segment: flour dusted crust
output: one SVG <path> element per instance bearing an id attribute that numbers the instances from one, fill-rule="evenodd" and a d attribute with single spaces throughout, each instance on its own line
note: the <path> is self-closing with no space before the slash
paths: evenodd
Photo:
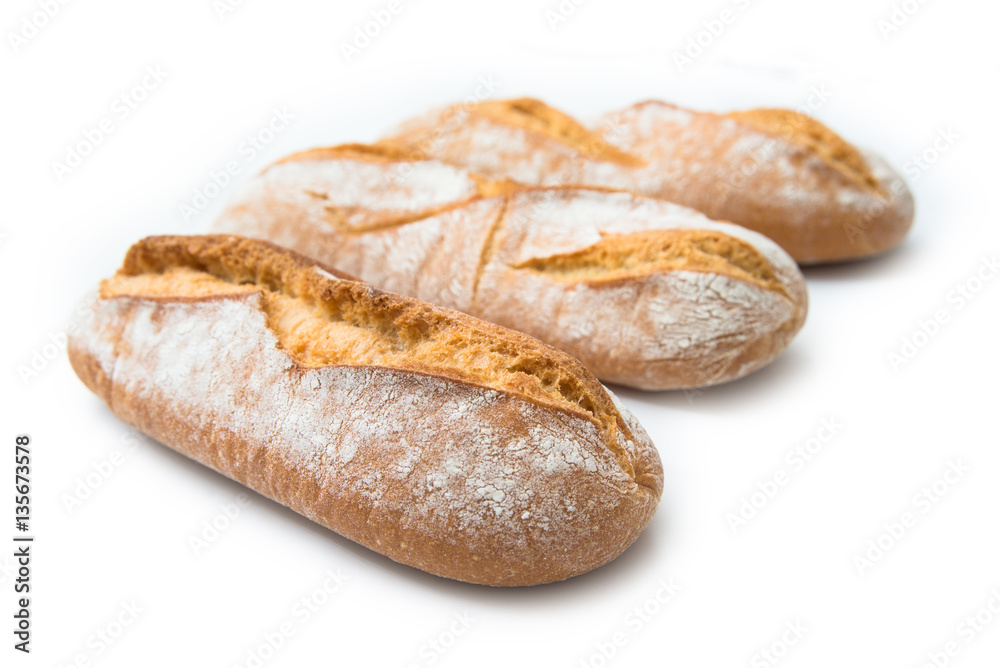
<path id="1" fill-rule="evenodd" d="M 348 271 L 383 288 L 456 309 L 529 334 L 574 355 L 602 380 L 652 390 L 705 386 L 737 379 L 770 362 L 787 346 L 804 322 L 808 301 L 803 277 L 792 259 L 768 238 L 744 228 L 714 221 L 690 209 L 659 200 L 616 191 L 570 187 L 539 188 L 494 181 L 438 162 L 371 153 L 358 156 L 329 148 L 275 164 L 245 186 L 215 224 L 215 230 L 268 239 Z M 398 215 L 398 201 L 412 202 L 405 218 Z M 365 227 L 342 224 L 350 216 L 365 219 Z M 459 194 L 447 205 L 449 193 Z"/>
<path id="2" fill-rule="evenodd" d="M 395 560 L 445 577 L 497 586 L 531 585 L 560 580 L 594 569 L 619 555 L 649 523 L 662 491 L 662 468 L 649 438 L 626 410 L 575 360 L 528 337 L 455 312 L 382 291 L 265 242 L 220 235 L 203 237 L 152 237 L 133 245 L 122 269 L 93 296 L 87 322 L 68 344 L 70 359 L 79 377 L 123 420 L 182 453 L 341 534 Z"/>
<path id="3" fill-rule="evenodd" d="M 650 390 L 708 386 L 740 378 L 774 360 L 788 345 L 804 323 L 808 300 L 804 281 L 793 261 L 771 241 L 746 229 L 709 220 L 690 210 L 650 198 L 580 189 L 531 190 L 510 196 L 505 223 L 494 235 L 493 252 L 480 277 L 479 299 L 473 312 L 485 318 L 519 328 L 583 360 L 597 376 L 608 381 Z M 624 264 L 642 252 L 642 245 L 682 256 L 679 262 L 651 263 L 617 271 L 605 269 L 606 264 Z M 576 273 L 558 271 L 564 259 L 575 260 Z M 598 259 L 585 256 L 591 248 L 602 253 Z M 741 251 L 750 262 L 739 265 Z"/>
<path id="4" fill-rule="evenodd" d="M 903 179 L 877 156 L 862 153 L 809 116 L 786 110 L 761 109 L 723 114 L 692 111 L 654 100 L 604 115 L 591 131 L 537 100 L 521 99 L 448 107 L 408 121 L 380 145 L 460 166 L 492 178 L 501 177 L 536 185 L 591 185 L 627 190 L 695 208 L 711 218 L 730 221 L 762 233 L 777 242 L 801 264 L 841 261 L 879 254 L 899 244 L 913 224 L 913 199 Z"/>

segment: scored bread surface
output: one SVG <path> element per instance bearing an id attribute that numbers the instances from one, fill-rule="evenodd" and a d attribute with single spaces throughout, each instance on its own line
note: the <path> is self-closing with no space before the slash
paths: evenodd
<path id="1" fill-rule="evenodd" d="M 345 153 L 329 148 L 298 160 L 295 156 L 271 167 L 245 186 L 213 226 L 216 231 L 265 238 L 344 269 L 386 289 L 443 305 L 528 333 L 578 358 L 601 379 L 644 389 L 668 389 L 709 385 L 736 379 L 772 361 L 789 343 L 804 322 L 808 302 L 804 280 L 793 260 L 768 238 L 738 226 L 712 221 L 695 211 L 657 199 L 602 189 L 565 187 L 541 188 L 495 182 L 436 161 Z M 403 215 L 396 201 L 411 203 Z"/>
<path id="2" fill-rule="evenodd" d="M 122 419 L 185 454 L 328 527 L 395 560 L 447 577 L 492 585 L 526 585 L 564 579 L 604 564 L 625 549 L 649 522 L 662 490 L 662 471 L 654 447 L 631 415 L 575 360 L 528 337 L 467 316 L 385 292 L 266 243 L 223 235 L 203 237 L 152 237 L 132 246 L 121 270 L 95 294 L 86 324 L 68 345 L 76 374 Z"/>
<path id="3" fill-rule="evenodd" d="M 723 114 L 692 111 L 652 100 L 604 115 L 590 130 L 538 100 L 518 99 L 448 107 L 406 121 L 379 146 L 461 166 L 490 178 L 505 178 L 536 185 L 592 185 L 627 190 L 692 207 L 715 219 L 728 221 L 759 231 L 777 242 L 800 263 L 830 262 L 874 255 L 900 244 L 913 220 L 913 199 L 903 179 L 878 157 L 861 152 L 813 118 L 790 110 L 761 109 Z"/>

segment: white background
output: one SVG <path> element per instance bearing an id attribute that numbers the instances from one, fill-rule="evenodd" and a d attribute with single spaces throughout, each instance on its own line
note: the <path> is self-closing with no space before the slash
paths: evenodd
<path id="1" fill-rule="evenodd" d="M 389 1 L 341 2 L 248 0 L 220 17 L 211 0 L 146 3 L 105 0 L 67 3 L 23 45 L 10 42 L 39 8 L 30 0 L 7 0 L 0 11 L 2 116 L 0 283 L 4 288 L 0 505 L 0 665 L 128 665 L 241 666 L 285 622 L 293 632 L 262 666 L 590 665 L 769 666 L 759 651 L 791 639 L 781 666 L 921 666 L 952 640 L 959 654 L 946 662 L 964 668 L 999 665 L 1000 614 L 971 635 L 963 619 L 1000 600 L 997 312 L 1000 278 L 977 283 L 977 274 L 1000 249 L 997 213 L 998 4 L 968 0 L 906 2 L 912 14 L 887 36 L 878 27 L 894 10 L 889 0 L 707 2 L 590 0 L 552 29 L 545 13 L 559 2 L 411 0 L 350 64 L 339 46 Z M 232 186 L 187 222 L 179 211 L 227 160 L 240 160 L 242 180 L 287 152 L 322 144 L 372 140 L 413 113 L 472 95 L 481 76 L 498 81 L 497 97 L 534 95 L 583 118 L 650 97 L 718 111 L 756 106 L 803 106 L 814 88 L 831 94 L 813 113 L 851 141 L 875 150 L 908 175 L 918 205 L 915 228 L 901 249 L 877 260 L 807 271 L 812 309 L 803 331 L 780 360 L 749 378 L 700 393 L 621 393 L 660 448 L 667 477 L 662 505 L 648 530 L 626 554 L 605 568 L 567 582 L 523 590 L 496 590 L 444 580 L 392 563 L 254 494 L 225 531 L 196 555 L 190 543 L 243 489 L 153 442 L 139 442 L 74 376 L 58 342 L 82 293 L 115 270 L 129 244 L 147 234 L 204 232 Z M 33 654 L 12 650 L 13 439 L 21 432 L 33 438 Z M 78 167 L 59 181 L 52 165 L 107 116 L 114 129 Z M 727 517 L 780 470 L 791 478 L 735 533 Z M 253 159 L 239 150 L 247 136 L 265 127 L 275 108 L 287 108 L 295 120 Z M 673 56 L 726 8 L 734 19 L 680 72 Z M 124 120 L 114 111 L 116 98 L 142 83 L 146 67 L 159 66 L 167 75 Z M 860 568 L 856 558 L 906 511 L 916 520 L 870 567 Z M 831 419 L 843 426 L 799 471 L 786 457 Z M 907 362 L 895 369 L 889 358 L 940 309 L 947 319 Z M 293 606 L 323 586 L 329 570 L 348 579 L 306 620 Z M 969 469 L 933 503 L 913 499 L 945 473 L 951 461 Z M 67 496 L 114 455 L 117 464 L 82 503 L 67 508 Z M 667 604 L 656 600 L 661 583 L 672 581 L 680 590 Z M 98 638 L 120 619 L 129 623 L 109 646 Z M 942 153 L 932 149 L 940 131 L 958 136 Z M 980 290 L 959 306 L 958 285 Z M 802 638 L 784 633 L 798 623 Z"/>

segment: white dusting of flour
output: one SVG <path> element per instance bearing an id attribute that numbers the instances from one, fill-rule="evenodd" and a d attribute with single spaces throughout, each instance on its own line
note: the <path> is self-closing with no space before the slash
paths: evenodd
<path id="1" fill-rule="evenodd" d="M 581 545 L 636 489 L 589 420 L 490 389 L 390 368 L 345 366 L 304 368 L 283 351 L 261 308 L 261 294 L 253 293 L 183 302 L 118 297 L 94 302 L 94 316 L 74 343 L 92 353 L 108 375 L 114 374 L 112 405 L 119 416 L 195 459 L 349 535 L 354 518 L 327 517 L 328 507 L 362 507 L 372 518 L 398 518 L 397 525 L 429 538 L 460 539 L 472 545 L 503 539 L 514 551 L 540 545 Z M 310 486 L 301 481 L 318 483 L 323 488 L 319 498 L 303 496 Z M 219 447 L 230 436 L 249 447 Z M 637 445 L 622 439 L 621 445 L 634 453 Z M 126 323 L 119 333 L 107 323 Z M 640 428 L 633 433 L 651 447 Z"/>

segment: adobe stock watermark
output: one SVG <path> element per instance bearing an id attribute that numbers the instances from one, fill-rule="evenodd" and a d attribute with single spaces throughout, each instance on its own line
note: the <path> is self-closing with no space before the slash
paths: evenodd
<path id="1" fill-rule="evenodd" d="M 460 638 L 464 636 L 472 627 L 476 620 L 469 612 L 455 613 L 449 624 L 441 631 L 420 646 L 417 653 L 420 661 L 409 663 L 407 668 L 417 668 L 432 666 L 452 649 Z"/>
<path id="2" fill-rule="evenodd" d="M 741 12 L 748 10 L 751 5 L 751 0 L 731 0 L 729 4 L 735 6 L 735 10 L 727 6 L 719 11 L 715 16 L 702 21 L 701 29 L 689 35 L 684 48 L 680 50 L 674 50 L 672 54 L 673 61 L 679 73 L 684 73 L 685 69 L 693 64 L 707 52 L 738 18 Z"/>
<path id="3" fill-rule="evenodd" d="M 299 629 L 305 625 L 332 600 L 350 578 L 337 568 L 324 573 L 322 582 L 308 593 L 294 602 L 286 618 L 271 629 L 260 634 L 259 640 L 254 641 L 253 645 L 245 651 L 245 658 L 233 664 L 233 668 L 260 668 L 269 662 Z"/>
<path id="4" fill-rule="evenodd" d="M 620 141 L 625 133 L 625 125 L 608 118 L 603 123 L 602 127 L 593 131 L 591 140 L 577 148 L 577 152 L 569 163 L 557 173 L 545 179 L 546 188 L 533 195 L 531 206 L 519 208 L 513 215 L 517 221 L 534 221 L 542 218 L 563 200 L 564 195 L 558 188 L 564 186 L 570 186 L 580 183 L 579 174 L 583 173 L 589 160 L 595 157 L 600 158 L 605 152 L 616 149 L 616 141 Z M 588 336 L 590 332 L 577 332 L 582 336 Z"/>
<path id="5" fill-rule="evenodd" d="M 587 3 L 589 0 L 560 0 L 560 2 L 545 10 L 544 16 L 549 26 L 550 31 L 555 31 L 564 23 L 574 16 L 578 8 Z"/>
<path id="6" fill-rule="evenodd" d="M 924 486 L 910 498 L 910 507 L 891 520 L 882 524 L 879 535 L 868 541 L 866 546 L 856 553 L 852 561 L 859 574 L 863 576 L 877 563 L 881 561 L 919 522 L 925 516 L 939 504 L 952 489 L 969 474 L 972 469 L 958 460 L 950 460 L 942 474 L 932 482 Z"/>
<path id="7" fill-rule="evenodd" d="M 200 556 L 227 531 L 242 514 L 245 509 L 251 505 L 251 498 L 245 493 L 239 493 L 233 501 L 219 505 L 219 512 L 209 519 L 204 520 L 199 530 L 188 536 L 188 544 L 195 556 Z"/>
<path id="8" fill-rule="evenodd" d="M 76 478 L 70 491 L 64 492 L 60 498 L 67 513 L 71 515 L 84 506 L 97 490 L 104 486 L 119 468 L 125 464 L 142 443 L 148 442 L 148 437 L 134 429 L 130 429 L 122 435 L 120 446 L 111 450 L 109 454 L 89 466 L 87 471 Z"/>
<path id="9" fill-rule="evenodd" d="M 697 399 L 699 399 L 708 393 L 711 388 L 709 387 L 695 387 L 693 388 L 683 388 L 682 392 L 689 406 L 690 405 L 694 405 Z"/>
<path id="10" fill-rule="evenodd" d="M 8 31 L 7 35 L 12 51 L 16 54 L 42 31 L 61 11 L 64 6 L 69 4 L 70 0 L 37 0 L 36 4 L 39 9 L 21 17 L 20 24 L 16 31 L 12 30 Z"/>
<path id="11" fill-rule="evenodd" d="M 228 16 L 230 14 L 234 12 L 245 3 L 245 0 L 213 0 L 212 7 L 217 17 L 220 21 L 224 21 Z"/>
<path id="12" fill-rule="evenodd" d="M 41 343 L 31 350 L 14 369 L 25 387 L 40 376 L 57 359 L 66 360 L 66 347 L 69 337 L 79 335 L 84 320 L 93 316 L 91 310 L 94 302 L 83 298 L 76 306 L 65 329 L 48 333 Z"/>
<path id="13" fill-rule="evenodd" d="M 904 180 L 894 180 L 889 187 L 890 196 L 879 190 L 872 193 L 872 203 L 857 218 L 845 222 L 843 228 L 849 243 L 854 244 L 867 234 L 875 220 L 883 215 L 889 206 L 893 204 L 894 198 L 902 195 L 907 189 Z"/>
<path id="14" fill-rule="evenodd" d="M 786 454 L 783 460 L 784 464 L 776 468 L 772 473 L 755 483 L 756 490 L 741 498 L 737 509 L 726 514 L 726 520 L 734 535 L 747 526 L 764 508 L 768 506 L 784 487 L 832 442 L 844 427 L 839 418 L 832 416 L 821 419 L 820 425 L 811 437 L 791 448 Z"/>
<path id="15" fill-rule="evenodd" d="M 418 158 L 426 159 L 434 152 L 440 140 L 465 122 L 470 109 L 476 105 L 494 97 L 496 92 L 502 85 L 491 73 L 479 77 L 472 92 L 462 100 L 454 111 L 438 126 L 434 130 L 432 134 L 410 147 L 411 152 Z M 410 177 L 414 169 L 414 164 L 410 161 L 395 161 L 389 170 L 385 171 L 385 183 L 400 183 Z"/>
<path id="16" fill-rule="evenodd" d="M 243 169 L 254 161 L 260 152 L 288 127 L 296 117 L 283 106 L 273 108 L 270 117 L 260 128 L 246 136 L 239 145 L 234 156 L 217 169 L 210 170 L 206 181 L 193 189 L 191 199 L 183 201 L 177 206 L 184 223 L 188 223 L 208 208 L 233 182 L 234 177 L 242 173 Z"/>
<path id="17" fill-rule="evenodd" d="M 659 579 L 655 590 L 644 600 L 625 613 L 618 628 L 609 633 L 605 638 L 595 643 L 589 655 L 578 662 L 578 668 L 604 668 L 616 657 L 621 649 L 642 632 L 665 607 L 670 604 L 681 590 L 680 586 L 671 578 Z"/>
<path id="18" fill-rule="evenodd" d="M 982 257 L 979 264 L 972 274 L 958 283 L 945 294 L 945 305 L 937 307 L 926 319 L 919 319 L 910 332 L 901 338 L 899 346 L 887 353 L 887 360 L 891 369 L 895 372 L 915 359 L 921 350 L 925 349 L 952 320 L 955 315 L 965 309 L 968 304 L 978 296 L 1000 271 L 1000 266 L 995 253 L 987 257 Z"/>
<path id="19" fill-rule="evenodd" d="M 749 181 L 763 166 L 772 165 L 779 151 L 783 149 L 784 143 L 790 141 L 800 133 L 808 119 L 785 114 L 780 120 L 780 126 L 775 129 L 774 135 L 763 142 L 741 161 L 735 171 L 727 169 L 727 177 L 719 180 L 716 189 L 720 198 L 725 199 L 734 193 L 738 193 L 747 187 Z M 806 117 L 810 117 L 827 104 L 835 96 L 825 83 L 810 85 L 801 104 L 793 110 Z"/>
<path id="20" fill-rule="evenodd" d="M 855 219 L 845 223 L 844 230 L 849 242 L 853 244 L 866 235 L 875 220 L 883 215 L 888 207 L 893 205 L 894 198 L 902 195 L 907 189 L 903 179 L 892 181 L 888 194 L 881 191 L 873 192 L 871 204 Z M 904 173 L 914 182 L 922 177 L 961 137 L 951 126 L 938 129 L 935 137 L 928 146 L 918 153 L 913 155 L 903 166 Z"/>
<path id="21" fill-rule="evenodd" d="M 963 649 L 975 641 L 996 620 L 1000 617 L 1000 587 L 994 587 L 988 593 L 988 598 L 983 605 L 964 617 L 956 626 L 953 637 L 947 640 L 936 649 L 925 652 L 926 661 L 922 664 L 920 668 L 946 668 L 962 653 Z"/>
<path id="22" fill-rule="evenodd" d="M 119 608 L 106 623 L 102 624 L 96 631 L 88 635 L 85 641 L 85 649 L 76 653 L 71 661 L 58 664 L 60 668 L 90 668 L 95 662 L 106 654 L 139 619 L 141 615 L 145 612 L 145 608 L 134 600 L 122 602 Z"/>
<path id="23" fill-rule="evenodd" d="M 795 620 L 786 622 L 781 635 L 767 646 L 755 653 L 751 659 L 751 668 L 768 668 L 777 664 L 804 638 L 808 630 L 801 621 Z"/>
<path id="24" fill-rule="evenodd" d="M 346 63 L 350 64 L 368 48 L 395 20 L 413 0 L 390 0 L 383 6 L 370 12 L 368 20 L 355 27 L 351 41 L 342 40 L 339 46 Z"/>
<path id="25" fill-rule="evenodd" d="M 910 159 L 903 165 L 903 171 L 910 178 L 911 182 L 916 182 L 962 137 L 950 126 L 938 128 L 935 137 L 930 144 L 917 154 L 912 155 Z"/>
<path id="26" fill-rule="evenodd" d="M 876 25 L 882 37 L 883 41 L 887 41 L 913 18 L 929 0 L 904 0 L 903 2 L 897 3 L 893 3 L 887 17 L 878 19 Z"/>
<path id="27" fill-rule="evenodd" d="M 44 343 L 29 352 L 27 363 L 18 364 L 16 370 L 22 382 L 26 386 L 34 379 L 40 376 L 57 357 L 61 359 L 61 355 L 65 352 L 65 348 L 67 341 L 67 334 L 72 335 L 75 331 L 62 331 L 50 332 Z M 75 327 L 71 324 L 71 328 Z"/>
<path id="28" fill-rule="evenodd" d="M 117 96 L 111 101 L 109 113 L 91 127 L 87 127 L 81 133 L 80 138 L 67 145 L 62 160 L 52 160 L 51 167 L 59 184 L 70 174 L 82 165 L 87 158 L 126 120 L 146 101 L 151 93 L 159 88 L 169 75 L 158 65 L 151 65 L 146 67 L 140 80 Z"/>

